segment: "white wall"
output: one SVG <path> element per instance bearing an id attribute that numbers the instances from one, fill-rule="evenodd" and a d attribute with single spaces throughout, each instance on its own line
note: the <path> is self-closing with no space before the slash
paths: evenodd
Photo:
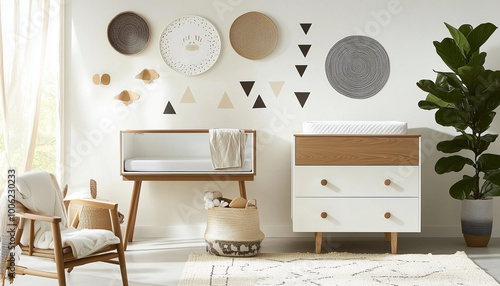
<path id="1" fill-rule="evenodd" d="M 452 130 L 435 124 L 433 113 L 420 110 L 416 103 L 426 95 L 414 85 L 419 79 L 434 78 L 433 70 L 448 70 L 435 53 L 432 41 L 449 36 L 443 22 L 456 26 L 467 22 L 475 26 L 486 21 L 498 24 L 499 1 L 478 0 L 472 5 L 465 0 L 419 1 L 394 0 L 374 1 L 363 0 L 345 1 L 320 0 L 310 1 L 288 0 L 174 0 L 168 1 L 140 0 L 73 0 L 66 3 L 65 139 L 66 153 L 65 169 L 67 182 L 73 192 L 88 189 L 89 178 L 97 179 L 99 196 L 119 203 L 121 212 L 127 214 L 133 182 L 123 182 L 119 172 L 119 130 L 131 129 L 204 128 L 250 128 L 258 131 L 258 163 L 256 181 L 247 183 L 247 195 L 259 201 L 262 230 L 269 236 L 293 236 L 290 216 L 290 148 L 291 132 L 300 130 L 304 120 L 392 120 L 407 121 L 412 132 L 422 134 L 423 149 L 422 188 L 422 236 L 460 236 L 460 202 L 448 196 L 448 188 L 459 176 L 455 174 L 439 176 L 433 170 L 434 163 L 442 155 L 434 149 L 437 142 L 454 134 Z M 219 187 L 228 198 L 237 196 L 237 183 L 191 182 L 144 182 L 139 205 L 136 235 L 183 237 L 202 237 L 206 218 L 202 198 L 204 190 Z M 373 37 L 385 47 L 391 62 L 390 78 L 384 88 L 374 97 L 363 100 L 350 99 L 336 92 L 328 83 L 324 70 L 326 54 L 339 39 L 354 34 L 363 34 Z M 212 22 L 221 36 L 222 50 L 217 63 L 204 74 L 188 77 L 171 70 L 161 58 L 158 47 L 160 34 L 171 21 L 183 15 L 199 15 Z M 236 17 L 250 11 L 266 13 L 278 26 L 280 39 L 276 50 L 267 58 L 257 61 L 248 60 L 236 54 L 229 42 L 229 28 Z M 108 23 L 116 14 L 127 10 L 137 12 L 148 20 L 151 30 L 151 40 L 148 47 L 139 55 L 125 56 L 115 51 L 108 42 L 106 32 Z M 500 34 L 498 30 L 482 50 L 488 52 L 487 67 L 500 70 Z M 137 91 L 142 98 L 128 107 L 112 98 L 124 89 Z M 133 77 L 144 68 L 152 68 L 159 72 L 160 78 L 148 86 Z M 111 74 L 111 85 L 95 86 L 91 80 L 94 73 Z M 239 83 L 242 79 L 256 81 L 250 96 L 246 97 Z M 235 109 L 221 109 L 217 108 L 224 91 L 228 94 Z M 310 96 L 303 109 L 293 94 L 297 91 L 310 91 Z M 276 98 L 269 85 L 269 81 L 285 81 L 281 94 Z M 187 87 L 191 89 L 197 103 L 179 103 Z M 267 109 L 251 109 L 258 95 L 262 96 Z M 297 44 L 313 45 L 306 59 L 302 56 Z M 164 116 L 163 111 L 169 100 L 178 114 Z M 301 79 L 295 68 L 295 64 L 307 64 L 308 68 Z M 305 36 L 298 24 L 306 22 L 313 23 L 309 33 Z M 500 119 L 496 118 L 490 132 L 500 133 Z M 495 198 L 497 226 L 500 221 L 499 201 Z M 500 141 L 492 145 L 492 152 L 500 153 Z M 496 226 L 493 235 L 500 236 L 500 227 Z"/>

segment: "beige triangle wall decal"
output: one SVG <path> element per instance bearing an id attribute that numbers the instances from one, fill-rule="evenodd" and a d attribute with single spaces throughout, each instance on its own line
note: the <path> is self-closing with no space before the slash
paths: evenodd
<path id="1" fill-rule="evenodd" d="M 234 107 L 228 95 L 227 96 L 227 92 L 225 92 L 219 104 L 218 108 L 221 109 L 223 108 L 228 109 L 234 109 Z"/>
<path id="2" fill-rule="evenodd" d="M 278 97 L 280 93 L 285 82 L 283 81 L 278 81 L 274 82 L 269 82 L 270 85 L 276 97 Z"/>
<path id="3" fill-rule="evenodd" d="M 189 87 L 188 86 L 182 98 L 181 99 L 180 103 L 196 103 L 196 102 L 192 93 Z"/>

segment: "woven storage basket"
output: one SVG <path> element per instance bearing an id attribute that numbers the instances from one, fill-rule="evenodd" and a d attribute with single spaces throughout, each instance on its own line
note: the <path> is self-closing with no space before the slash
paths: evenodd
<path id="1" fill-rule="evenodd" d="M 103 229 L 112 231 L 112 225 L 111 221 L 110 212 L 108 209 L 103 209 L 90 206 L 75 205 L 70 203 L 69 208 L 69 213 L 70 221 L 71 223 L 78 212 L 79 214 L 79 221 L 77 229 Z M 91 179 L 90 182 L 90 187 L 91 197 L 96 200 L 97 194 L 97 184 L 95 180 Z"/>
<path id="2" fill-rule="evenodd" d="M 207 247 L 207 252 L 221 256 L 253 256 L 259 254 L 261 242 L 264 238 L 264 234 L 260 229 L 258 210 L 254 199 L 255 205 L 250 205 L 250 199 L 245 208 L 225 208 L 215 207 L 207 210 L 207 227 L 205 233 L 205 239 Z"/>
<path id="3" fill-rule="evenodd" d="M 79 216 L 79 223 L 76 229 L 103 229 L 112 231 L 112 227 L 110 215 L 109 210 L 105 209 L 102 209 L 90 206 L 75 206 L 76 208 L 81 207 L 81 210 Z"/>

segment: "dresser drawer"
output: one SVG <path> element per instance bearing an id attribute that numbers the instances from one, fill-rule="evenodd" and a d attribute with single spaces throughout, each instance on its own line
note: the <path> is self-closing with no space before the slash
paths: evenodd
<path id="1" fill-rule="evenodd" d="M 295 135 L 295 164 L 298 165 L 419 165 L 419 153 L 420 137 L 416 135 L 312 135 Z"/>
<path id="2" fill-rule="evenodd" d="M 296 166 L 293 170 L 293 193 L 294 197 L 419 197 L 419 166 Z"/>
<path id="3" fill-rule="evenodd" d="M 293 201 L 293 232 L 420 232 L 420 211 L 418 198 L 295 198 Z"/>

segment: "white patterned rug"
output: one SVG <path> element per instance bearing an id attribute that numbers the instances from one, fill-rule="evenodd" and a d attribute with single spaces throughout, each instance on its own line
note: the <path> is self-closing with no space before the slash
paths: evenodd
<path id="1" fill-rule="evenodd" d="M 326 285 L 330 286 L 367 285 L 462 285 L 481 286 L 500 285 L 495 280 L 468 258 L 464 252 L 458 252 L 452 255 L 401 254 L 397 255 L 383 254 L 360 254 L 344 253 L 312 254 L 306 253 L 276 254 L 262 253 L 254 257 L 241 258 L 221 257 L 208 254 L 191 254 L 185 266 L 180 283 L 181 286 L 192 285 L 230 286 L 251 285 Z"/>

